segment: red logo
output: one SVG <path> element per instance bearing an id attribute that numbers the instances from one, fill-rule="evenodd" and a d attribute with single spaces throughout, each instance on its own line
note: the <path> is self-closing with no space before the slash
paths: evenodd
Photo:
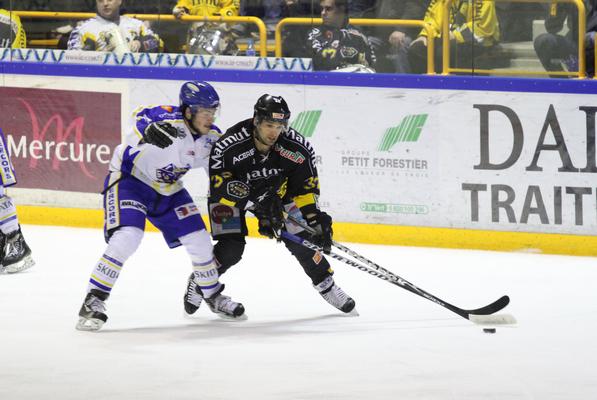
<path id="1" fill-rule="evenodd" d="M 227 222 L 227 220 L 233 217 L 234 213 L 232 208 L 228 206 L 219 204 L 212 208 L 211 213 L 212 221 L 218 224 L 223 224 Z"/>
<path id="2" fill-rule="evenodd" d="M 0 125 L 4 130 L 8 148 L 19 180 L 18 187 L 88 192 L 98 192 L 108 167 L 114 147 L 121 142 L 121 94 L 25 88 L 0 87 Z"/>

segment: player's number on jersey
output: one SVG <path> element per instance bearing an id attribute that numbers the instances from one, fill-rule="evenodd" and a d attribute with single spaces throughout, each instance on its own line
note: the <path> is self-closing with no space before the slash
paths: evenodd
<path id="1" fill-rule="evenodd" d="M 220 175 L 214 175 L 212 177 L 211 175 L 212 186 L 215 188 L 220 188 L 224 180 Z"/>
<path id="2" fill-rule="evenodd" d="M 308 189 L 307 190 L 316 188 L 319 189 L 319 182 L 318 177 L 309 177 L 305 182 L 304 189 Z"/>

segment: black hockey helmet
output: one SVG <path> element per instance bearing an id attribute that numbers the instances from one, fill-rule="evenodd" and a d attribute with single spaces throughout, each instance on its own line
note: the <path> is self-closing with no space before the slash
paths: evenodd
<path id="1" fill-rule="evenodd" d="M 291 114 L 288 106 L 285 100 L 280 96 L 274 96 L 267 94 L 263 94 L 257 101 L 254 107 L 254 118 L 256 118 L 258 124 L 263 120 L 282 123 L 287 126 Z"/>

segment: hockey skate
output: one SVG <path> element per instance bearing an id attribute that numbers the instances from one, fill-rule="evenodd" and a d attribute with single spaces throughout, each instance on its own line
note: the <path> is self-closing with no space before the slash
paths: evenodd
<path id="1" fill-rule="evenodd" d="M 198 310 L 203 300 L 203 296 L 199 293 L 197 285 L 194 280 L 194 275 L 192 272 L 188 280 L 186 291 L 183 297 L 184 310 L 187 315 L 192 315 Z"/>
<path id="2" fill-rule="evenodd" d="M 355 309 L 355 301 L 350 297 L 339 287 L 335 283 L 332 276 L 330 275 L 317 285 L 314 286 L 320 294 L 328 303 L 344 313 L 350 313 L 358 315 Z"/>
<path id="3" fill-rule="evenodd" d="M 206 303 L 212 312 L 224 319 L 235 320 L 246 320 L 247 318 L 243 304 L 232 301 L 230 297 L 221 294 L 225 286 L 221 284 L 221 288 L 218 293 L 209 298 L 205 298 Z"/>
<path id="4" fill-rule="evenodd" d="M 17 231 L 5 235 L 3 247 L 4 255 L 2 262 L 3 270 L 8 273 L 16 273 L 27 269 L 33 267 L 35 263 L 31 256 L 31 251 L 24 238 L 19 227 Z"/>
<path id="5" fill-rule="evenodd" d="M 76 326 L 76 330 L 89 331 L 96 331 L 100 329 L 107 320 L 108 318 L 105 313 L 106 309 L 105 302 L 110 294 L 94 289 L 92 289 L 86 296 L 83 304 L 79 312 L 79 320 Z"/>

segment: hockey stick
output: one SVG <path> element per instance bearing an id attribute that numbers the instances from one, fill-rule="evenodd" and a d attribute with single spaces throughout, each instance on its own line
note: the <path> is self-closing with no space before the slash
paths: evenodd
<path id="1" fill-rule="evenodd" d="M 435 303 L 453 312 L 466 319 L 478 324 L 512 324 L 516 322 L 515 318 L 508 314 L 494 314 L 508 305 L 509 301 L 509 297 L 505 296 L 486 306 L 473 310 L 462 309 L 444 301 L 374 263 L 370 262 L 373 265 L 366 265 L 360 264 L 336 253 L 330 252 L 331 257 L 346 264 L 354 267 L 371 275 L 400 287 Z M 282 231 L 282 237 L 303 246 L 316 251 L 323 251 L 320 247 L 308 241 L 286 231 Z M 369 261 L 365 258 L 359 255 L 363 259 Z"/>

